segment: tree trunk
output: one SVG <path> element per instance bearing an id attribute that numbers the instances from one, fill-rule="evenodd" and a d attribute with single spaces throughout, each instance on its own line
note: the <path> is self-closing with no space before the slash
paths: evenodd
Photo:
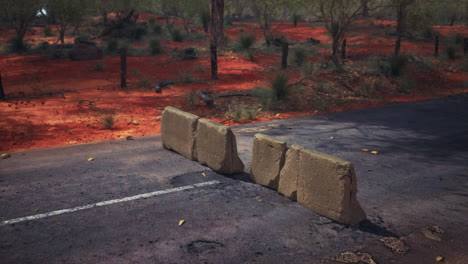
<path id="1" fill-rule="evenodd" d="M 5 93 L 3 88 L 2 75 L 1 70 L 0 72 L 0 99 L 4 99 L 5 97 Z"/>
<path id="2" fill-rule="evenodd" d="M 64 44 L 65 43 L 64 39 L 65 35 L 65 28 L 63 27 L 62 26 L 59 30 L 59 40 L 61 44 Z"/>
<path id="3" fill-rule="evenodd" d="M 406 29 L 407 6 L 408 2 L 403 1 L 403 2 L 399 4 L 397 11 L 397 25 L 396 32 L 397 38 L 395 46 L 394 54 L 397 55 L 400 53 L 401 42 L 401 38 L 404 33 L 405 33 Z"/>
<path id="4" fill-rule="evenodd" d="M 398 36 L 396 42 L 395 41 L 395 46 L 394 55 L 397 56 L 398 56 L 400 52 L 401 42 L 401 36 Z"/>
<path id="5" fill-rule="evenodd" d="M 439 56 L 439 36 L 435 36 L 435 45 L 434 56 L 437 57 Z"/>
<path id="6" fill-rule="evenodd" d="M 452 26 L 450 27 L 454 26 L 456 19 L 456 15 L 452 15 L 450 21 L 449 26 Z"/>
<path id="7" fill-rule="evenodd" d="M 467 56 L 468 54 L 468 38 L 464 38 L 463 40 L 464 52 L 464 56 Z"/>
<path id="8" fill-rule="evenodd" d="M 121 68 L 121 88 L 127 88 L 127 55 L 128 47 L 124 47 L 120 49 Z"/>
<path id="9" fill-rule="evenodd" d="M 284 42 L 280 44 L 282 44 L 282 68 L 287 68 L 288 63 L 287 65 L 287 63 L 289 50 L 289 44 L 288 42 Z"/>
<path id="10" fill-rule="evenodd" d="M 345 63 L 346 53 L 346 49 L 347 41 L 345 38 L 342 42 L 342 45 L 341 56 L 343 64 Z"/>
<path id="11" fill-rule="evenodd" d="M 211 59 L 212 79 L 217 81 L 218 77 L 218 69 L 217 52 L 217 48 L 220 43 L 223 39 L 224 10 L 224 0 L 211 0 L 211 38 L 210 45 Z"/>
<path id="12" fill-rule="evenodd" d="M 212 80 L 217 80 L 218 78 L 218 67 L 217 52 L 217 48 L 215 45 L 211 44 L 210 45 L 211 63 L 211 72 Z"/>
<path id="13" fill-rule="evenodd" d="M 369 13 L 368 0 L 361 0 L 362 18 L 363 17 L 369 17 Z"/>

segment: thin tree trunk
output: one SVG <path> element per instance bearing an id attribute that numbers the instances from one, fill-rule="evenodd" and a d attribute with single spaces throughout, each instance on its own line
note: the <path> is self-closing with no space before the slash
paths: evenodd
<path id="1" fill-rule="evenodd" d="M 401 42 L 401 36 L 398 36 L 396 41 L 395 46 L 394 55 L 397 56 L 398 56 L 400 52 Z"/>
<path id="2" fill-rule="evenodd" d="M 345 38 L 342 43 L 341 57 L 342 59 L 343 64 L 345 63 L 346 53 L 347 40 Z"/>
<path id="3" fill-rule="evenodd" d="M 467 56 L 468 54 L 468 38 L 464 38 L 463 40 L 464 52 L 464 56 Z"/>
<path id="4" fill-rule="evenodd" d="M 223 38 L 224 11 L 224 0 L 211 0 L 211 39 L 210 43 L 211 61 L 212 79 L 217 81 L 218 77 L 218 69 L 217 52 L 217 48 Z"/>
<path id="5" fill-rule="evenodd" d="M 127 88 L 127 52 L 128 48 L 126 47 L 124 47 L 120 49 L 121 67 L 121 88 Z"/>
<path id="6" fill-rule="evenodd" d="M 289 43 L 287 42 L 283 42 L 282 45 L 282 68 L 287 68 L 288 62 L 287 64 L 289 49 Z"/>
<path id="7" fill-rule="evenodd" d="M 211 44 L 210 44 L 211 62 L 211 72 L 212 80 L 217 80 L 218 78 L 218 67 L 217 52 L 217 48 L 215 45 Z"/>
<path id="8" fill-rule="evenodd" d="M 397 26 L 396 31 L 397 39 L 395 44 L 395 48 L 394 52 L 395 56 L 399 54 L 400 52 L 401 42 L 401 38 L 404 33 L 406 30 L 407 4 L 408 3 L 404 2 L 399 4 L 398 8 L 397 17 Z"/>
<path id="9" fill-rule="evenodd" d="M 368 0 L 361 0 L 362 16 L 363 17 L 369 17 L 369 13 Z"/>
<path id="10" fill-rule="evenodd" d="M 439 36 L 435 36 L 435 45 L 434 56 L 437 57 L 439 56 Z"/>
<path id="11" fill-rule="evenodd" d="M 2 75 L 1 70 L 0 72 L 0 99 L 4 99 L 5 97 L 5 93 L 3 88 Z"/>

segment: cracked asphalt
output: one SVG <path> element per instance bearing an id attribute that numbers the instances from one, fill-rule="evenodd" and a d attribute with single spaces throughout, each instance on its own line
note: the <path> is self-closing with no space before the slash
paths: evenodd
<path id="1" fill-rule="evenodd" d="M 376 263 L 437 263 L 436 258 L 440 256 L 448 263 L 468 263 L 468 109 L 468 93 L 455 96 L 419 102 L 389 105 L 377 108 L 244 125 L 232 127 L 237 137 L 239 154 L 249 170 L 253 135 L 260 132 L 285 140 L 289 145 L 294 144 L 336 156 L 354 163 L 358 182 L 358 198 L 370 220 L 356 227 L 337 224 L 308 210 L 273 191 L 250 182 L 248 173 L 229 178 L 162 148 L 159 136 L 148 136 L 127 140 L 118 140 L 79 145 L 13 152 L 10 158 L 0 160 L 0 221 L 39 214 L 116 199 L 216 180 L 217 184 L 17 223 L 0 226 L 0 263 L 325 263 L 340 263 L 332 258 L 345 251 L 369 253 Z M 387 237 L 395 238 L 407 245 L 408 251 L 402 252 L 388 247 L 380 240 Z M 378 151 L 379 155 L 363 152 L 363 148 Z M 180 227 L 179 220 L 186 220 Z"/>

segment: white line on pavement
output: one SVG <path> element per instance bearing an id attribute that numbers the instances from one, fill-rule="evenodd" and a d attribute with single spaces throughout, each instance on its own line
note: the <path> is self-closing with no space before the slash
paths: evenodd
<path id="1" fill-rule="evenodd" d="M 108 205 L 136 200 L 146 198 L 157 196 L 170 193 L 178 192 L 204 186 L 213 185 L 221 182 L 215 180 L 212 181 L 201 183 L 175 188 L 158 191 L 127 197 L 119 199 L 110 200 L 77 207 L 59 210 L 54 211 L 46 213 L 29 216 L 8 220 L 2 221 L 0 225 L 1 226 L 12 224 L 44 218 L 74 212 Z"/>

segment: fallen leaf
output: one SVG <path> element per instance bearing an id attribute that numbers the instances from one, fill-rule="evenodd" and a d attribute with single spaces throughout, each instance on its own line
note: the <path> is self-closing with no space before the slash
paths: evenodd
<path id="1" fill-rule="evenodd" d="M 367 152 L 371 151 L 370 150 L 370 149 L 365 148 L 363 149 L 362 150 L 362 151 Z"/>
<path id="2" fill-rule="evenodd" d="M 377 155 L 381 153 L 378 151 L 371 151 L 372 154 Z"/>
<path id="3" fill-rule="evenodd" d="M 274 116 L 279 118 L 280 116 L 280 114 L 278 113 Z"/>
<path id="4" fill-rule="evenodd" d="M 180 220 L 178 226 L 182 226 L 185 222 L 185 220 Z"/>
<path id="5" fill-rule="evenodd" d="M 332 136 L 329 138 L 333 140 L 335 138 Z"/>
<path id="6" fill-rule="evenodd" d="M 0 156 L 2 159 L 6 159 L 12 156 L 10 155 L 12 154 L 6 153 L 1 154 Z"/>
<path id="7" fill-rule="evenodd" d="M 94 160 L 94 158 L 88 158 L 88 160 L 89 162 Z"/>
<path id="8" fill-rule="evenodd" d="M 132 122 L 131 120 L 129 124 L 140 125 L 140 122 L 136 120 L 132 120 Z"/>
<path id="9" fill-rule="evenodd" d="M 403 241 L 397 238 L 393 237 L 385 237 L 379 240 L 383 242 L 384 242 L 385 246 L 389 248 L 394 252 L 398 254 L 405 254 L 408 250 L 409 249 Z"/>
<path id="10" fill-rule="evenodd" d="M 206 174 L 205 173 L 201 173 L 203 174 L 201 175 L 206 177 Z"/>
<path id="11" fill-rule="evenodd" d="M 436 259 L 437 262 L 443 262 L 444 261 L 444 257 L 442 256 L 437 256 Z"/>

